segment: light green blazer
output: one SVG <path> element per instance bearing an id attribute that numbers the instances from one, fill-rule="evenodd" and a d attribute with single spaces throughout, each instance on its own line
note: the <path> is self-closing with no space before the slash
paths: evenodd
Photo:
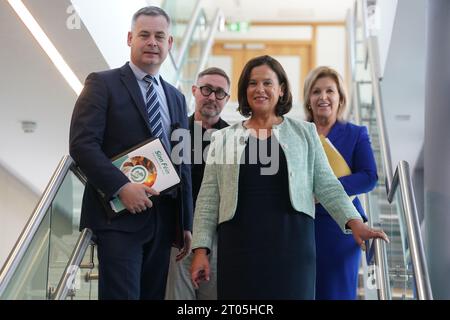
<path id="1" fill-rule="evenodd" d="M 344 190 L 341 184 L 332 172 L 313 123 L 297 121 L 284 116 L 282 123 L 273 127 L 272 132 L 279 142 L 287 160 L 289 183 L 289 193 L 291 204 L 297 212 L 306 214 L 314 218 L 315 214 L 314 195 L 318 199 L 339 225 L 345 234 L 352 231 L 344 227 L 350 219 L 362 219 Z M 240 163 L 250 132 L 240 122 L 218 131 L 213 134 L 208 153 L 203 180 L 197 199 L 194 217 L 193 236 L 193 249 L 201 247 L 211 248 L 212 239 L 218 225 L 233 218 L 237 206 Z"/>

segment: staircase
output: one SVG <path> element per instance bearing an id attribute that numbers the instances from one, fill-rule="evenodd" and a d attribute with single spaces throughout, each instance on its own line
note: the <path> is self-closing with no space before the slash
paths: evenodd
<path id="1" fill-rule="evenodd" d="M 396 299 L 432 299 L 428 275 L 416 274 L 414 270 L 426 270 L 426 266 L 422 251 L 417 252 L 416 256 L 424 259 L 413 261 L 409 246 L 423 250 L 420 233 L 412 237 L 410 232 L 418 225 L 413 225 L 417 216 L 416 208 L 406 208 L 407 197 L 415 193 L 408 188 L 412 189 L 412 185 L 400 171 L 400 167 L 397 167 L 397 181 L 392 173 L 389 144 L 385 131 L 380 84 L 381 79 L 378 75 L 378 56 L 375 38 L 367 28 L 368 7 L 376 5 L 376 0 L 356 0 L 353 12 L 349 13 L 347 25 L 350 42 L 349 49 L 351 60 L 349 64 L 352 68 L 352 115 L 355 122 L 367 127 L 371 140 L 377 166 L 379 179 L 376 188 L 367 195 L 366 208 L 370 223 L 374 227 L 382 228 L 391 240 L 389 244 L 382 243 L 384 254 L 379 254 L 374 268 L 380 268 L 387 281 L 384 285 L 377 281 L 378 289 L 376 295 L 380 296 L 380 287 L 383 286 L 387 298 Z M 365 297 L 370 290 L 367 285 L 365 274 L 370 272 L 367 267 L 360 270 L 360 287 L 359 294 L 360 298 Z M 421 297 L 417 296 L 416 289 L 417 283 L 426 288 L 421 293 Z M 387 190 L 395 192 L 392 199 L 388 199 Z M 386 262 L 385 266 L 379 264 L 381 260 Z M 401 184 L 399 179 L 410 183 Z M 409 225 L 404 221 L 409 218 Z M 417 264 L 422 266 L 417 269 Z M 416 268 L 413 267 L 416 262 Z"/>

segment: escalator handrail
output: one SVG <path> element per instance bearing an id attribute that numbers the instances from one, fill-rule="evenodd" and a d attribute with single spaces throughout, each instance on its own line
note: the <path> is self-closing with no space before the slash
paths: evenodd
<path id="1" fill-rule="evenodd" d="M 201 6 L 201 0 L 198 0 L 194 8 L 193 13 L 186 29 L 183 36 L 183 42 L 181 43 L 179 53 L 175 62 L 175 66 L 177 70 L 180 70 L 185 56 L 187 54 L 193 33 L 194 33 L 198 18 L 200 16 L 202 7 Z"/>
<path id="2" fill-rule="evenodd" d="M 391 287 L 390 288 L 389 273 L 387 272 L 388 268 L 387 254 L 386 243 L 383 239 L 374 239 L 373 243 L 376 259 L 376 278 L 379 281 L 378 286 L 379 289 L 378 294 L 380 300 L 392 300 Z"/>
<path id="3" fill-rule="evenodd" d="M 90 244 L 92 238 L 93 232 L 89 229 L 85 228 L 81 233 L 75 246 L 61 278 L 55 291 L 55 292 L 51 298 L 54 300 L 65 300 L 70 290 L 74 283 L 74 280 L 86 251 Z"/>
<path id="4" fill-rule="evenodd" d="M 179 52 L 176 59 L 172 50 L 170 50 L 168 54 L 170 63 L 171 63 L 176 73 L 176 79 L 179 79 L 181 71 L 183 61 L 189 47 L 189 43 L 192 36 L 197 19 L 201 12 L 201 0 L 197 0 L 196 4 L 194 8 L 192 16 L 188 24 L 188 26 L 183 35 L 183 41 L 180 47 Z M 177 80 L 172 84 L 178 88 L 179 86 L 179 81 Z M 160 6 L 163 8 L 165 7 L 164 3 Z"/>
<path id="5" fill-rule="evenodd" d="M 61 159 L 59 164 L 40 199 L 27 223 L 13 248 L 0 272 L 0 297 L 3 295 L 9 283 L 13 276 L 16 269 L 22 260 L 28 250 L 33 238 L 42 222 L 56 195 L 71 167 L 74 163 L 73 159 L 68 154 Z"/>
<path id="6" fill-rule="evenodd" d="M 215 15 L 213 19 L 204 45 L 202 50 L 197 68 L 196 75 L 200 73 L 205 67 L 212 47 L 214 42 L 214 38 L 222 19 L 224 19 L 224 15 L 221 9 L 218 8 L 215 13 Z M 190 99 L 189 111 L 193 110 L 192 104 L 195 102 L 194 99 Z"/>
<path id="7" fill-rule="evenodd" d="M 425 255 L 425 251 L 423 247 L 423 243 L 417 211 L 417 208 L 413 191 L 413 186 L 410 174 L 410 170 L 408 162 L 401 160 L 396 169 L 388 197 L 388 201 L 392 203 L 397 189 L 400 188 L 403 209 L 411 257 L 414 273 L 416 288 L 416 292 L 418 300 L 432 300 L 433 298 L 427 265 Z"/>
<path id="8" fill-rule="evenodd" d="M 203 70 L 206 65 L 207 61 L 209 57 L 209 54 L 213 45 L 214 41 L 215 34 L 219 27 L 219 25 L 222 19 L 224 19 L 224 16 L 221 10 L 222 9 L 217 9 L 211 25 L 209 31 L 207 38 L 200 57 L 200 61 L 198 65 L 197 72 L 197 74 Z"/>
<path id="9" fill-rule="evenodd" d="M 388 268 L 386 251 L 386 243 L 379 239 L 375 239 L 374 241 L 368 242 L 368 246 L 366 249 L 366 259 L 368 264 L 370 264 L 373 257 L 375 264 L 375 278 L 377 282 L 377 293 L 379 300 L 391 300 L 390 290 Z M 353 12 L 349 11 L 347 15 L 347 29 L 354 29 L 352 30 L 347 30 L 347 35 L 349 38 L 347 41 L 348 50 L 350 53 L 348 56 L 349 60 L 348 63 L 352 68 L 351 72 L 353 81 L 352 80 L 351 103 L 351 111 L 354 114 L 356 123 L 360 124 L 361 119 L 359 110 L 360 108 L 358 96 L 359 96 L 359 87 L 356 81 L 356 34 L 357 16 L 360 2 L 355 1 L 353 8 Z M 365 210 L 370 218 L 370 212 L 367 195 L 363 195 L 365 206 Z M 378 224 L 371 217 L 368 221 L 372 228 L 374 223 Z"/>
<path id="10" fill-rule="evenodd" d="M 374 67 L 375 61 L 379 60 L 378 50 L 376 50 L 377 37 L 371 36 L 367 39 L 368 57 L 370 62 L 371 68 L 372 90 L 373 90 L 374 106 L 376 114 L 380 146 L 382 151 L 381 154 L 383 158 L 383 162 L 385 173 L 386 185 L 386 194 L 388 194 L 392 185 L 393 172 L 391 152 L 386 126 L 386 123 L 383 110 L 380 81 L 376 68 Z"/>

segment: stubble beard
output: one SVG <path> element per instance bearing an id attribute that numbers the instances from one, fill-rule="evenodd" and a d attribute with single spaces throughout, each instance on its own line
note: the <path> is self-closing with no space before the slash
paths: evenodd
<path id="1" fill-rule="evenodd" d="M 218 116 L 220 113 L 217 106 L 211 103 L 206 103 L 208 104 L 204 104 L 200 110 L 201 115 L 206 118 L 212 118 Z M 213 108 L 214 109 L 210 108 L 207 107 L 212 106 Z"/>

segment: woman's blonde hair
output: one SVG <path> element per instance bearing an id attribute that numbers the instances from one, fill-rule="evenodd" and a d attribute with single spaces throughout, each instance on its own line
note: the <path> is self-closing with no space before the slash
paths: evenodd
<path id="1" fill-rule="evenodd" d="M 304 87 L 303 95 L 304 99 L 304 104 L 303 104 L 306 120 L 312 122 L 313 120 L 313 115 L 310 104 L 310 99 L 311 91 L 313 87 L 318 79 L 328 77 L 332 79 L 336 84 L 340 98 L 338 110 L 337 115 L 338 120 L 343 120 L 343 115 L 346 108 L 347 98 L 344 85 L 343 80 L 339 73 L 331 67 L 324 66 L 320 66 L 310 71 L 305 80 Z"/>

